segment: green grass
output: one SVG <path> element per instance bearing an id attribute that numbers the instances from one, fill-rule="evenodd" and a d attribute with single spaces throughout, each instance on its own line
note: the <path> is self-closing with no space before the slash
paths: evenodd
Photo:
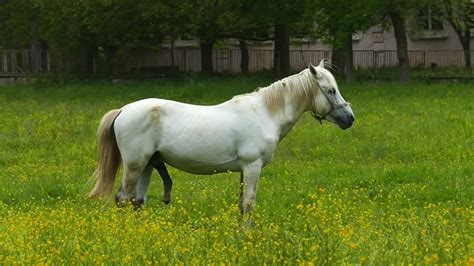
<path id="1" fill-rule="evenodd" d="M 168 80 L 117 85 L 104 83 L 65 85 L 0 87 L 0 260 L 7 264 L 71 264 L 113 263 L 202 264 L 225 262 L 242 264 L 283 263 L 302 263 L 441 264 L 472 264 L 474 259 L 473 226 L 474 169 L 473 152 L 474 91 L 471 84 L 450 84 L 428 85 L 422 83 L 403 86 L 390 83 L 341 85 L 342 94 L 352 103 L 356 118 L 354 127 L 344 132 L 326 122 L 322 125 L 306 114 L 278 147 L 273 163 L 266 167 L 260 180 L 252 229 L 238 227 L 238 174 L 223 174 L 211 176 L 193 176 L 174 169 L 170 171 L 174 181 L 172 202 L 168 207 L 161 204 L 162 186 L 160 178 L 154 172 L 147 209 L 139 214 L 85 198 L 90 187 L 85 183 L 94 171 L 96 155 L 95 132 L 101 117 L 108 110 L 145 97 L 158 97 L 203 104 L 213 104 L 269 84 L 271 80 L 259 77 Z"/>

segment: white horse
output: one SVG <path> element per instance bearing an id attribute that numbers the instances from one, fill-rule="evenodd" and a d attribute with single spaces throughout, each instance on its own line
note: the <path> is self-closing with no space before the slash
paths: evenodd
<path id="1" fill-rule="evenodd" d="M 276 146 L 289 132 L 304 112 L 308 111 L 318 120 L 327 120 L 336 124 L 343 129 L 347 129 L 353 124 L 354 116 L 349 103 L 345 101 L 339 92 L 335 79 L 331 73 L 324 68 L 324 60 L 316 67 L 311 65 L 300 73 L 290 76 L 252 93 L 240 95 L 220 104 L 211 106 L 201 106 L 154 98 L 137 101 L 115 110 L 110 111 L 103 116 L 98 131 L 99 161 L 95 176 L 95 186 L 90 193 L 90 197 L 110 195 L 118 168 L 122 160 L 124 170 L 121 187 L 116 195 L 116 203 L 130 202 L 138 207 L 145 203 L 147 190 L 153 168 L 157 169 L 163 180 L 164 188 L 164 203 L 169 204 L 172 185 L 165 163 L 183 171 L 193 174 L 211 174 L 230 171 L 241 173 L 241 187 L 240 207 L 243 214 L 248 213 L 255 204 L 257 184 L 263 167 L 271 162 Z"/>

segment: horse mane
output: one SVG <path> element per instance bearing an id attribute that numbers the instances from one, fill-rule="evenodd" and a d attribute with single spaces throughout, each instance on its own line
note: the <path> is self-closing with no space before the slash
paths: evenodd
<path id="1" fill-rule="evenodd" d="M 318 86 L 315 79 L 307 68 L 299 73 L 282 79 L 266 87 L 257 89 L 257 92 L 262 93 L 264 97 L 264 101 L 269 113 L 274 114 L 285 108 L 285 100 L 290 98 L 294 105 L 295 106 L 300 106 L 306 104 L 310 99 L 310 108 L 313 109 L 313 106 L 316 86 Z"/>

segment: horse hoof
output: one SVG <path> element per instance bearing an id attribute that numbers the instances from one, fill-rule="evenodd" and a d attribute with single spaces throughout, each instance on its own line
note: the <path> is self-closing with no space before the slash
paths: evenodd
<path id="1" fill-rule="evenodd" d="M 116 206 L 119 208 L 124 208 L 128 206 L 129 205 L 127 201 L 123 200 L 119 200 L 117 201 L 116 202 Z"/>
<path id="2" fill-rule="evenodd" d="M 170 203 L 170 199 L 163 199 L 163 203 L 166 205 L 168 205 Z"/>

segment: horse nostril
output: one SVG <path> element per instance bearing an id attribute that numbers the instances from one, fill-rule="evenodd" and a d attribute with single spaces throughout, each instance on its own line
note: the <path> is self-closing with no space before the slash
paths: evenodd
<path id="1" fill-rule="evenodd" d="M 355 118 L 352 114 L 350 117 L 350 118 L 353 123 L 355 119 Z"/>

